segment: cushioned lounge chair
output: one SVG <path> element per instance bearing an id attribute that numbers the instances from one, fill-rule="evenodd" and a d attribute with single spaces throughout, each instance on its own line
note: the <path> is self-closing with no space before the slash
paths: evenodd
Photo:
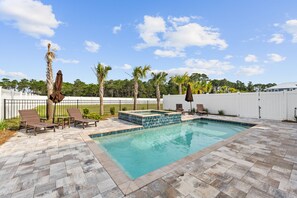
<path id="1" fill-rule="evenodd" d="M 207 111 L 204 110 L 203 104 L 197 104 L 197 108 L 196 113 L 200 115 L 206 114 L 207 115 L 208 115 Z"/>
<path id="2" fill-rule="evenodd" d="M 46 119 L 44 119 L 40 118 L 36 110 L 19 110 L 19 112 L 21 119 L 20 123 L 20 127 L 25 127 L 27 133 L 29 129 L 34 129 L 34 133 L 36 136 L 37 129 L 45 128 L 43 129 L 46 130 L 47 128 L 51 128 L 55 131 L 56 124 L 50 124 L 45 122 Z"/>
<path id="3" fill-rule="evenodd" d="M 98 120 L 90 119 L 88 119 L 84 118 L 79 109 L 75 108 L 71 108 L 67 109 L 67 111 L 70 117 L 71 122 L 72 121 L 74 121 L 74 126 L 76 127 L 77 124 L 82 124 L 84 130 L 85 126 L 91 125 L 89 124 L 92 123 L 97 127 L 97 122 L 99 122 Z"/>

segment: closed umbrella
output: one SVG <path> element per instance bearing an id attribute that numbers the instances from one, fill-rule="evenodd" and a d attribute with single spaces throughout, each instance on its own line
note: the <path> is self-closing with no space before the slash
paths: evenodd
<path id="1" fill-rule="evenodd" d="M 193 97 L 190 84 L 188 84 L 187 89 L 185 100 L 185 101 L 190 102 L 190 108 L 191 108 L 190 112 L 192 112 L 192 104 L 191 104 L 193 101 Z"/>
<path id="2" fill-rule="evenodd" d="M 56 78 L 54 85 L 54 90 L 53 94 L 50 95 L 50 100 L 51 100 L 55 103 L 53 115 L 53 122 L 54 124 L 55 117 L 56 107 L 56 103 L 57 103 L 61 102 L 64 98 L 65 96 L 61 93 L 63 80 L 63 75 L 60 69 L 57 73 Z"/>

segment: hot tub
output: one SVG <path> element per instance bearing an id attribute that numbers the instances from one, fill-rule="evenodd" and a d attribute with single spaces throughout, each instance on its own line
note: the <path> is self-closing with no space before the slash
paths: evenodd
<path id="1" fill-rule="evenodd" d="M 160 126 L 178 123 L 182 122 L 181 121 L 181 113 L 179 112 L 175 112 L 159 110 L 135 110 L 131 111 L 120 111 L 118 114 L 119 119 L 120 119 L 131 122 L 136 124 L 141 125 L 145 128 L 157 127 Z"/>

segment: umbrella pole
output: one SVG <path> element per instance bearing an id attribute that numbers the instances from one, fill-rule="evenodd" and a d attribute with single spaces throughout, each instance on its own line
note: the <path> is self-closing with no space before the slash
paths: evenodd
<path id="1" fill-rule="evenodd" d="M 55 119 L 55 115 L 56 109 L 56 104 L 55 102 L 53 114 L 53 118 L 52 122 L 54 125 L 55 121 L 54 123 Z"/>
<path id="2" fill-rule="evenodd" d="M 191 107 L 190 111 L 192 115 L 192 102 L 190 102 L 190 109 Z"/>

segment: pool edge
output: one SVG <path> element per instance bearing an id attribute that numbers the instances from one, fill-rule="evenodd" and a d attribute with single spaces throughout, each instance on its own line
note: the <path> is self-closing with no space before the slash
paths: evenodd
<path id="1" fill-rule="evenodd" d="M 230 143 L 239 138 L 251 132 L 253 127 L 259 125 L 259 123 L 232 121 L 223 119 L 203 118 L 203 119 L 222 121 L 234 123 L 238 123 L 252 125 L 251 127 L 239 133 L 234 135 L 227 139 L 221 141 L 199 151 L 163 167 L 146 174 L 133 180 L 127 176 L 123 170 L 108 156 L 102 148 L 101 149 L 89 135 L 95 134 L 94 132 L 88 133 L 80 133 L 81 136 L 98 161 L 99 161 L 110 176 L 125 196 L 141 188 L 154 181 L 179 168 L 184 165 L 200 158 L 225 145 Z M 191 120 L 200 119 L 202 118 L 194 118 L 182 121 L 182 122 L 186 122 Z M 141 128 L 143 127 L 135 125 L 134 128 Z M 128 129 L 132 130 L 129 126 Z M 109 132 L 114 131 L 113 129 Z"/>

